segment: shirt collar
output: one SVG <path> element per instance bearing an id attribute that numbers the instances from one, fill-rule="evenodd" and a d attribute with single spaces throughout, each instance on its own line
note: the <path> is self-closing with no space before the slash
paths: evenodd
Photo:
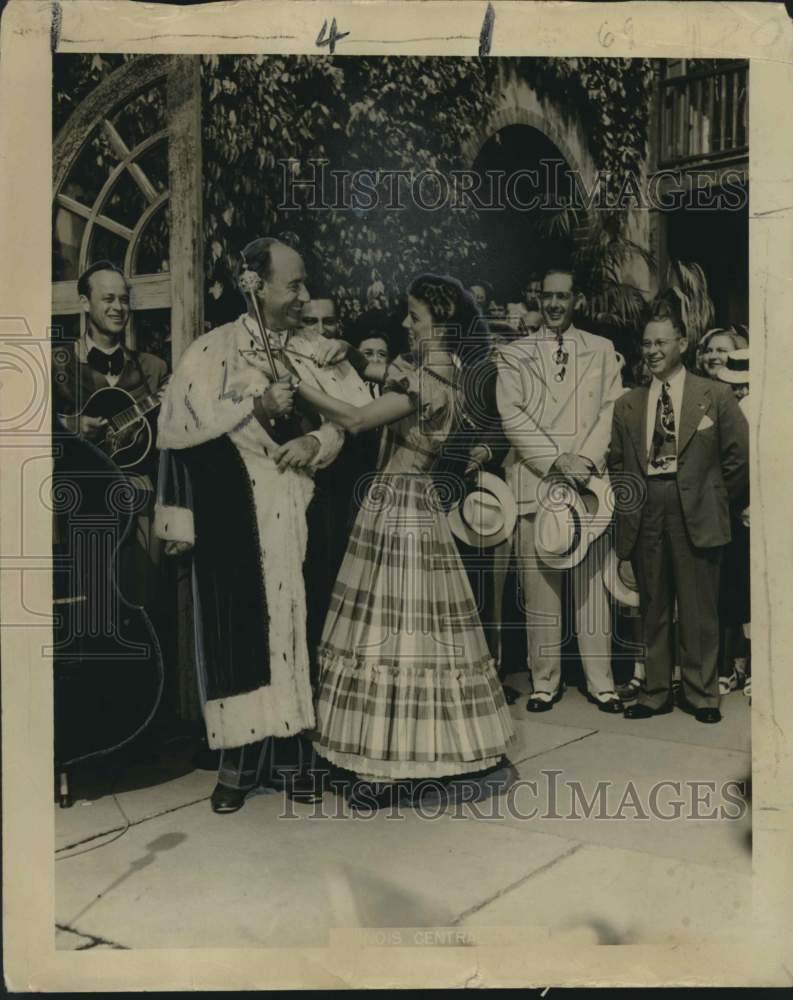
<path id="1" fill-rule="evenodd" d="M 661 388 L 664 382 L 669 382 L 670 389 L 677 388 L 685 377 L 686 367 L 682 366 L 672 377 L 660 380 L 654 376 L 652 377 L 651 388 L 654 394 L 660 393 Z"/>
<path id="2" fill-rule="evenodd" d="M 113 354 L 119 347 L 122 349 L 126 362 L 131 356 L 131 351 L 122 343 L 111 349 L 104 348 L 94 342 L 86 330 L 80 337 L 77 343 L 77 355 L 78 359 L 81 363 L 86 364 L 89 352 L 93 347 L 105 354 Z"/>

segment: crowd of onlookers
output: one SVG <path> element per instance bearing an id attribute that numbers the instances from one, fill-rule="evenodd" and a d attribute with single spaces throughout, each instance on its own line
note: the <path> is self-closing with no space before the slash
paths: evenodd
<path id="1" fill-rule="evenodd" d="M 740 689 L 751 698 L 750 643 L 749 512 L 748 507 L 732 512 L 731 539 L 723 554 L 719 600 L 719 691 L 723 696 Z M 749 330 L 744 324 L 738 323 L 707 329 L 697 342 L 694 331 L 689 331 L 688 348 L 682 360 L 687 370 L 704 378 L 728 383 L 748 420 L 749 368 Z M 542 337 L 545 332 L 542 299 L 542 274 L 531 274 L 523 289 L 509 301 L 496 301 L 492 286 L 486 281 L 473 281 L 468 288 L 486 321 L 494 343 L 501 347 L 524 337 Z M 318 311 L 335 319 L 321 331 L 328 337 L 343 337 L 373 360 L 386 361 L 407 350 L 399 313 L 390 313 L 381 295 L 371 308 L 345 327 L 336 318 L 334 301 L 330 298 L 312 301 L 303 314 L 310 317 Z M 650 385 L 653 377 L 641 352 L 641 330 L 636 330 L 632 338 L 621 331 L 620 341 L 629 345 L 633 339 L 634 355 L 629 361 L 618 353 L 623 390 Z M 632 675 L 614 685 L 623 703 L 634 700 L 644 681 L 644 662 L 637 658 Z M 629 631 L 640 641 L 638 608 L 617 602 L 619 614 L 628 616 Z M 636 587 L 629 562 L 620 562 L 619 573 Z M 575 324 L 585 331 L 590 327 L 586 317 L 576 313 Z M 675 607 L 673 632 L 678 649 L 677 611 Z M 378 383 L 371 382 L 372 394 L 381 392 Z M 675 685 L 679 683 L 680 669 L 677 665 Z M 503 664 L 504 669 L 515 668 L 514 664 Z"/>
<path id="2" fill-rule="evenodd" d="M 151 461 L 134 476 L 149 498 L 141 507 L 133 545 L 156 574 L 161 550 L 172 556 L 195 551 L 194 601 L 203 635 L 195 653 L 210 746 L 224 749 L 213 809 L 235 812 L 263 769 L 269 737 L 315 731 L 314 748 L 323 758 L 382 785 L 383 803 L 401 781 L 479 771 L 497 763 L 515 735 L 505 706 L 519 698 L 508 676 L 529 669 L 528 713 L 549 712 L 565 693 L 574 638 L 587 700 L 600 711 L 639 721 L 681 708 L 703 723 L 720 722 L 720 698 L 739 688 L 750 694 L 748 330 L 743 326 L 690 330 L 686 295 L 672 286 L 649 301 L 633 336 L 622 330 L 618 344 L 588 324 L 583 296 L 570 266 L 551 267 L 531 278 L 515 301 L 496 303 L 489 285 L 430 273 L 415 277 L 397 311 L 376 287 L 365 311 L 343 326 L 331 296 L 310 294 L 302 256 L 284 241 L 264 237 L 243 250 L 240 288 L 249 309 L 194 340 L 165 388 L 166 363 L 126 345 L 130 287 L 120 269 L 107 260 L 91 265 L 78 284 L 87 319 L 85 335 L 54 359 L 55 412 L 66 426 L 96 444 L 106 440 L 111 418 L 88 416 L 86 404 L 98 390 L 121 389 L 137 406 L 161 392 L 159 473 Z M 615 672 L 616 620 L 628 620 L 631 677 Z M 153 588 L 140 600 L 163 620 Z M 511 572 L 519 586 L 511 606 L 504 585 Z M 526 645 L 517 655 L 508 638 L 522 632 Z M 412 538 L 421 523 L 421 547 Z"/>

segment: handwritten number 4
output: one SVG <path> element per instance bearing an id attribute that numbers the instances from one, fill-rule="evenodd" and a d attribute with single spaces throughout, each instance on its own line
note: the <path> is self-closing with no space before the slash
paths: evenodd
<path id="1" fill-rule="evenodd" d="M 335 48 L 336 42 L 348 36 L 351 32 L 338 32 L 336 20 L 334 16 L 331 23 L 330 33 L 326 38 L 327 26 L 327 20 L 324 21 L 322 28 L 316 40 L 316 47 L 328 46 L 331 54 L 335 53 Z"/>

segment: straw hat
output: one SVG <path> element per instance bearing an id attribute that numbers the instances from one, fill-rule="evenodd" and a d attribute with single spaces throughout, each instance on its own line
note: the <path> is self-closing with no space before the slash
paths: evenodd
<path id="1" fill-rule="evenodd" d="M 632 566 L 628 560 L 619 560 L 613 548 L 609 548 L 605 558 L 602 573 L 605 586 L 608 591 L 617 602 L 625 606 L 635 608 L 639 607 L 639 592 Z"/>
<path id="2" fill-rule="evenodd" d="M 726 364 L 719 369 L 718 374 L 719 379 L 732 384 L 744 384 L 749 383 L 750 379 L 749 364 L 749 349 L 741 349 L 733 351 L 728 354 Z"/>
<path id="3" fill-rule="evenodd" d="M 517 509 L 513 494 L 505 482 L 491 473 L 479 472 L 473 484 L 462 499 L 448 514 L 448 523 L 455 536 L 472 547 L 491 547 L 501 543 L 511 536 L 517 519 Z"/>
<path id="4" fill-rule="evenodd" d="M 541 560 L 549 567 L 559 569 L 571 568 L 583 560 L 592 542 L 603 534 L 611 520 L 614 508 L 613 497 L 608 474 L 592 476 L 586 487 L 579 490 L 557 477 L 543 479 L 538 489 L 538 509 L 535 524 L 534 538 L 535 548 Z"/>

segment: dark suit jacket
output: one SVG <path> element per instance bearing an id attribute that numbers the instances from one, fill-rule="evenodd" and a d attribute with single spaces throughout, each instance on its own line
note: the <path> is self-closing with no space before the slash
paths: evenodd
<path id="1" fill-rule="evenodd" d="M 688 533 L 694 547 L 708 548 L 727 544 L 731 539 L 730 506 L 743 507 L 748 503 L 749 483 L 748 454 L 748 424 L 729 386 L 720 382 L 699 377 L 687 372 L 685 376 L 678 439 L 677 487 Z M 615 548 L 619 558 L 629 559 L 637 540 L 642 516 L 648 455 L 646 440 L 648 389 L 643 386 L 626 393 L 615 403 L 608 466 L 617 497 Z"/>
<path id="2" fill-rule="evenodd" d="M 107 377 L 93 370 L 86 362 L 86 343 L 82 338 L 76 341 L 53 346 L 52 357 L 54 410 L 60 414 L 73 414 L 79 412 L 94 392 L 109 385 Z M 125 362 L 116 385 L 138 399 L 157 392 L 165 380 L 167 373 L 167 365 L 163 360 L 152 354 L 134 352 L 123 346 Z"/>

